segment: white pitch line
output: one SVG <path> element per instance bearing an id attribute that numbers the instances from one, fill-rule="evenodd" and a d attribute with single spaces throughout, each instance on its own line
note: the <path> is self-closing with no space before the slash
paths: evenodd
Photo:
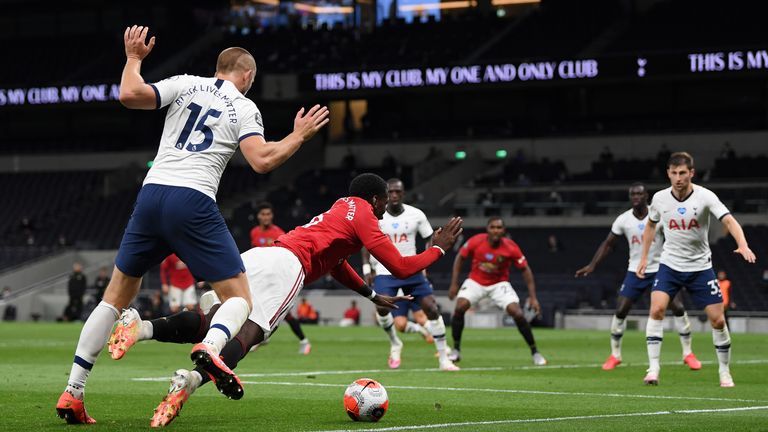
<path id="1" fill-rule="evenodd" d="M 520 394 L 528 394 L 562 396 L 586 396 L 599 397 L 622 398 L 658 399 L 679 400 L 730 402 L 751 402 L 764 403 L 768 401 L 763 400 L 728 398 L 701 397 L 633 394 L 605 393 L 573 392 L 546 391 L 532 390 L 504 389 L 478 388 L 465 388 L 422 386 L 409 386 L 387 385 L 386 389 L 421 390 L 428 390 L 452 392 L 470 392 L 493 393 Z M 315 383 L 277 382 L 242 381 L 242 384 L 255 385 L 298 386 L 323 387 L 346 388 L 348 384 Z"/>
<path id="2" fill-rule="evenodd" d="M 357 370 L 337 370 L 290 372 L 240 374 L 237 376 L 246 378 L 267 377 L 315 376 L 326 375 L 365 374 L 424 372 L 431 373 L 436 372 L 445 373 L 437 368 L 423 368 L 421 369 L 379 369 Z M 460 372 L 493 371 L 516 370 L 540 370 L 563 369 L 592 368 L 596 368 L 602 365 L 594 362 L 594 364 L 575 364 L 536 366 L 492 367 L 462 368 Z M 754 360 L 741 360 L 731 361 L 731 364 L 743 365 L 744 364 L 768 364 L 768 359 L 758 359 Z M 170 377 L 160 377 L 132 378 L 133 381 L 167 381 Z M 646 364 L 634 363 L 625 363 L 618 367 L 648 366 Z M 680 362 L 661 362 L 665 366 L 679 366 Z M 701 364 L 717 364 L 713 361 L 702 361 Z"/>
<path id="3" fill-rule="evenodd" d="M 728 408 L 712 409 L 690 410 L 679 410 L 633 413 L 610 414 L 546 418 L 524 419 L 516 419 L 492 421 L 465 422 L 432 424 L 388 427 L 379 428 L 359 429 L 321 430 L 313 432 L 374 432 L 387 431 L 410 430 L 433 429 L 451 427 L 474 426 L 529 423 L 539 423 L 578 420 L 633 417 L 642 416 L 659 416 L 679 414 L 689 414 L 712 413 L 745 411 L 764 410 L 768 409 L 768 406 L 753 406 L 751 407 Z"/>

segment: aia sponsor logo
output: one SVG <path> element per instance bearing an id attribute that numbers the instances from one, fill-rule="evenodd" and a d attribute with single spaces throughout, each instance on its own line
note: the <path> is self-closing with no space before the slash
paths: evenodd
<path id="1" fill-rule="evenodd" d="M 699 229 L 700 227 L 698 220 L 694 218 L 688 222 L 684 219 L 677 220 L 675 219 L 669 219 L 668 230 L 686 230 Z"/>

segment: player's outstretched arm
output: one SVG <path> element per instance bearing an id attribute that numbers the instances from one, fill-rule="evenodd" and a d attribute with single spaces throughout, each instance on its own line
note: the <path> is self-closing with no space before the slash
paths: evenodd
<path id="1" fill-rule="evenodd" d="M 330 273 L 332 277 L 346 287 L 371 300 L 375 305 L 389 310 L 397 308 L 396 303 L 403 300 L 413 300 L 413 296 L 400 296 L 392 297 L 375 293 L 359 276 L 346 260 L 333 268 Z"/>
<path id="2" fill-rule="evenodd" d="M 646 224 L 642 238 L 642 247 L 641 256 L 636 273 L 637 277 L 643 279 L 645 278 L 645 272 L 647 265 L 648 254 L 656 232 L 656 223 L 649 219 Z"/>
<path id="3" fill-rule="evenodd" d="M 450 300 L 454 300 L 457 295 L 459 290 L 458 279 L 460 273 L 465 259 L 461 254 L 457 254 L 453 264 L 451 281 L 450 283 L 448 296 Z"/>
<path id="4" fill-rule="evenodd" d="M 126 29 L 124 35 L 124 41 L 127 60 L 123 70 L 120 87 L 119 101 L 126 107 L 132 109 L 142 109 L 149 110 L 157 108 L 156 96 L 154 91 L 151 86 L 145 83 L 140 71 L 142 61 L 151 51 L 155 44 L 155 37 L 150 38 L 149 42 L 145 43 L 149 28 L 135 25 Z"/>
<path id="5" fill-rule="evenodd" d="M 575 277 L 580 277 L 587 276 L 593 272 L 598 264 L 610 253 L 612 252 L 617 236 L 610 231 L 605 240 L 601 243 L 589 264 L 576 271 Z"/>
<path id="6" fill-rule="evenodd" d="M 738 247 L 733 252 L 741 255 L 748 263 L 756 263 L 756 257 L 755 255 L 748 246 L 745 235 L 741 226 L 736 219 L 731 215 L 729 214 L 723 217 L 722 222 L 736 242 Z"/>
<path id="7" fill-rule="evenodd" d="M 537 298 L 536 291 L 535 282 L 533 274 L 529 265 L 522 272 L 522 276 L 525 283 L 527 287 L 529 295 L 529 303 L 532 308 L 536 311 L 537 315 L 541 312 L 541 308 Z"/>
<path id="8" fill-rule="evenodd" d="M 445 254 L 445 251 L 451 248 L 462 231 L 461 225 L 464 221 L 460 218 L 454 216 L 445 227 L 437 230 L 433 236 L 433 246 L 421 253 L 413 256 L 403 257 L 390 241 L 377 242 L 374 246 L 365 245 L 373 256 L 387 268 L 391 271 L 394 276 L 399 279 L 405 279 L 427 267 L 436 261 Z"/>
<path id="9" fill-rule="evenodd" d="M 305 115 L 304 108 L 299 109 L 294 122 L 294 131 L 283 139 L 276 142 L 267 142 L 261 135 L 251 135 L 240 142 L 240 146 L 244 156 L 253 170 L 261 174 L 270 172 L 281 165 L 291 157 L 304 143 L 308 141 L 329 122 L 329 112 L 326 106 L 314 105 Z"/>

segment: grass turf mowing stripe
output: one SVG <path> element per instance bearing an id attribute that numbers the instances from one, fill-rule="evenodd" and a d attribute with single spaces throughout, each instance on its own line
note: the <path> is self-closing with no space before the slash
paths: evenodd
<path id="1" fill-rule="evenodd" d="M 553 422 L 573 420 L 583 420 L 645 416 L 660 416 L 678 414 L 691 414 L 714 413 L 746 411 L 763 410 L 768 409 L 768 406 L 754 406 L 750 407 L 723 408 L 715 409 L 681 410 L 662 411 L 631 413 L 578 416 L 548 418 L 526 419 L 516 419 L 492 421 L 464 422 L 418 425 L 402 426 L 362 429 L 319 430 L 313 432 L 372 432 L 406 430 L 433 429 L 451 427 L 492 425 L 530 423 L 538 423 Z"/>
<path id="2" fill-rule="evenodd" d="M 571 392 L 540 391 L 536 390 L 502 389 L 448 387 L 418 386 L 408 386 L 388 385 L 384 388 L 391 389 L 416 390 L 450 391 L 457 392 L 473 392 L 496 393 L 525 394 L 563 396 L 587 396 L 619 398 L 661 399 L 703 401 L 764 403 L 768 401 L 764 400 L 729 398 L 721 398 L 678 396 L 654 395 L 644 395 L 609 393 Z M 348 384 L 312 383 L 282 382 L 274 382 L 242 381 L 242 384 L 257 385 L 296 386 L 325 387 L 346 388 Z"/>

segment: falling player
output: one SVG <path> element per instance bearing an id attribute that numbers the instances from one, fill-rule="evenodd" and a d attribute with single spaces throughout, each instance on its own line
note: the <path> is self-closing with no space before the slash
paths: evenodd
<path id="1" fill-rule="evenodd" d="M 96 423 L 85 411 L 83 399 L 86 380 L 122 309 L 127 307 L 139 291 L 143 274 L 173 252 L 186 263 L 193 274 L 210 282 L 223 303 L 201 343 L 192 348 L 192 358 L 217 379 L 232 380 L 234 375 L 219 359 L 219 351 L 239 329 L 251 311 L 250 291 L 238 249 L 215 202 L 218 185 L 225 166 L 238 147 L 254 170 L 262 173 L 270 171 L 283 163 L 328 122 L 328 109 L 315 106 L 305 116 L 302 108 L 294 120 L 294 131 L 280 142 L 266 142 L 260 113 L 254 103 L 243 95 L 251 88 L 256 71 L 255 60 L 245 49 L 229 48 L 219 54 L 215 77 L 177 76 L 149 85 L 140 74 L 141 63 L 154 47 L 154 36 L 146 43 L 148 28 L 133 26 L 125 30 L 124 41 L 127 60 L 123 70 L 119 97 L 122 104 L 131 109 L 158 109 L 169 106 L 157 156 L 145 179 L 119 248 L 112 277 L 101 302 L 90 315 L 81 332 L 67 386 L 56 404 L 57 414 L 69 423 Z"/>
<path id="2" fill-rule="evenodd" d="M 373 174 L 361 174 L 351 182 L 348 197 L 338 199 L 329 210 L 315 217 L 309 223 L 278 238 L 275 247 L 252 249 L 242 255 L 254 300 L 254 307 L 247 322 L 237 336 L 225 346 L 221 353 L 225 363 L 233 369 L 251 347 L 267 339 L 279 324 L 296 299 L 304 283 L 310 283 L 328 273 L 345 286 L 372 300 L 377 306 L 392 307 L 393 302 L 404 298 L 379 295 L 369 288 L 346 261 L 346 257 L 365 246 L 375 257 L 400 278 L 406 278 L 422 270 L 436 261 L 450 248 L 461 233 L 461 218 L 454 218 L 442 229 L 437 230 L 433 236 L 433 245 L 419 255 L 403 257 L 379 228 L 378 221 L 383 215 L 387 201 L 387 186 L 384 180 Z M 138 340 L 155 339 L 168 342 L 188 343 L 200 340 L 199 328 L 205 320 L 198 313 L 184 312 L 165 319 L 141 322 L 137 311 L 131 309 L 124 314 L 111 340 L 110 348 L 113 356 L 119 358 Z M 166 425 L 175 418 L 186 400 L 201 385 L 210 380 L 207 372 L 199 367 L 195 371 L 178 370 L 172 379 L 169 393 L 157 408 L 151 424 L 155 426 Z M 216 380 L 217 388 L 228 397 L 239 399 L 244 394 L 240 380 L 222 385 Z"/>
<path id="3" fill-rule="evenodd" d="M 636 276 L 645 279 L 648 266 L 648 256 L 658 222 L 664 226 L 665 240 L 660 259 L 660 265 L 653 284 L 649 317 L 646 328 L 647 349 L 650 363 L 644 382 L 648 385 L 657 385 L 659 381 L 661 348 L 663 333 L 662 321 L 669 302 L 682 288 L 686 288 L 697 306 L 703 307 L 712 327 L 712 334 L 719 365 L 720 387 L 733 387 L 734 383 L 729 369 L 731 346 L 729 331 L 725 323 L 721 295 L 717 279 L 713 270 L 708 238 L 710 215 L 720 220 L 737 243 L 737 248 L 734 252 L 740 254 L 748 263 L 755 263 L 756 257 L 749 248 L 741 226 L 713 192 L 691 182 L 695 172 L 693 159 L 689 153 L 679 152 L 671 155 L 667 165 L 667 173 L 672 186 L 654 194 L 649 212 L 649 218 L 643 234 L 643 248 Z"/>
<path id="4" fill-rule="evenodd" d="M 663 242 L 663 230 L 658 226 L 649 254 L 650 260 L 646 270 L 646 279 L 639 279 L 635 274 L 640 259 L 643 232 L 648 219 L 648 194 L 643 183 L 635 183 L 628 189 L 632 208 L 623 213 L 616 218 L 607 237 L 601 244 L 589 264 L 576 272 L 575 277 L 587 276 L 593 272 L 598 264 L 611 252 L 618 238 L 622 236 L 626 237 L 629 249 L 629 259 L 628 270 L 620 289 L 617 308 L 611 323 L 611 354 L 602 366 L 602 370 L 612 370 L 622 362 L 621 344 L 626 325 L 625 319 L 634 303 L 650 288 L 655 274 L 658 270 L 658 262 Z M 682 303 L 677 296 L 669 305 L 673 313 L 675 325 L 681 339 L 683 362 L 693 370 L 699 370 L 702 366 L 691 350 L 691 325 Z"/>
<path id="5" fill-rule="evenodd" d="M 195 309 L 198 302 L 195 287 L 195 279 L 184 262 L 180 260 L 176 254 L 171 254 L 163 260 L 160 266 L 160 275 L 162 290 L 163 293 L 168 295 L 169 308 L 171 313 L 178 313 L 183 304 L 189 310 Z"/>
<path id="6" fill-rule="evenodd" d="M 272 205 L 268 202 L 262 202 L 256 208 L 258 225 L 253 228 L 250 233 L 251 247 L 265 247 L 272 246 L 277 238 L 285 233 L 280 227 L 273 223 L 274 213 Z M 290 311 L 285 318 L 285 322 L 289 324 L 290 328 L 299 340 L 299 354 L 308 355 L 311 351 L 311 343 L 305 335 L 299 322 Z"/>
<path id="7" fill-rule="evenodd" d="M 509 269 L 512 264 L 521 271 L 529 293 L 528 303 L 537 315 L 541 312 L 537 298 L 533 274 L 522 251 L 514 241 L 505 237 L 505 226 L 501 217 L 495 216 L 488 219 L 486 233 L 478 234 L 470 238 L 461 248 L 454 261 L 449 296 L 450 300 L 457 299 L 451 326 L 455 346 L 450 355 L 452 360 L 459 362 L 461 338 L 463 331 L 465 313 L 472 305 L 476 305 L 482 298 L 488 297 L 500 308 L 513 318 L 519 331 L 530 348 L 534 364 L 538 366 L 546 365 L 547 361 L 537 349 L 531 328 L 519 304 L 519 298 L 509 281 Z M 459 289 L 458 280 L 464 261 L 471 257 L 471 270 L 468 278 L 464 281 Z"/>
<path id="8" fill-rule="evenodd" d="M 379 294 L 395 296 L 400 288 L 407 295 L 412 295 L 429 319 L 427 327 L 434 341 L 439 359 L 439 366 L 441 370 L 454 371 L 459 369 L 447 356 L 445 324 L 438 310 L 431 286 L 423 272 L 405 279 L 394 276 L 383 263 L 376 260 L 375 268 L 371 268 L 367 251 L 363 250 L 363 273 L 369 279 L 374 276 L 373 288 Z M 428 249 L 433 230 L 422 210 L 403 203 L 405 191 L 401 179 L 392 178 L 387 183 L 389 201 L 379 226 L 403 256 L 416 255 L 416 238 L 417 234 L 427 241 Z M 402 342 L 395 332 L 393 313 L 380 307 L 377 312 L 378 323 L 390 337 L 390 354 L 388 362 L 390 368 L 399 368 L 401 361 Z M 407 318 L 407 308 L 404 312 Z"/>

